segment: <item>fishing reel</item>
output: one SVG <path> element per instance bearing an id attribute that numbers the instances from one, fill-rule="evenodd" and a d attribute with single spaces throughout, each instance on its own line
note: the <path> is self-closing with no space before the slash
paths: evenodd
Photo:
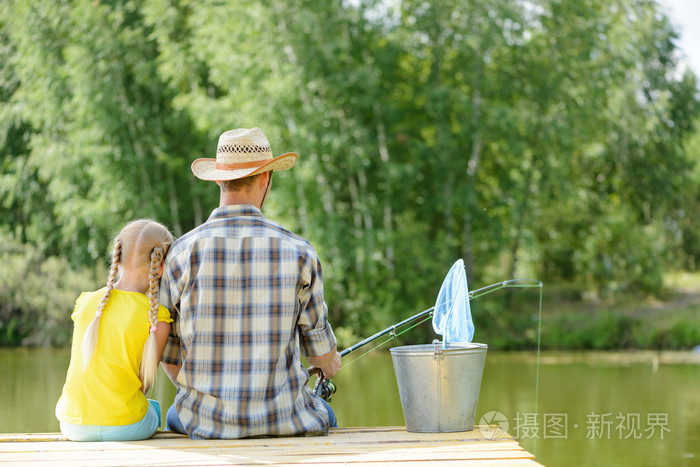
<path id="1" fill-rule="evenodd" d="M 332 395 L 336 392 L 337 388 L 334 382 L 320 378 L 316 382 L 314 389 L 314 393 L 316 394 L 324 400 L 330 402 L 332 398 Z"/>
<path id="2" fill-rule="evenodd" d="M 330 402 L 333 394 L 335 394 L 337 387 L 334 382 L 329 379 L 325 379 L 321 370 L 317 368 L 315 368 L 311 370 L 310 369 L 309 374 L 316 374 L 317 378 L 316 382 L 314 386 L 313 392 L 324 400 Z"/>

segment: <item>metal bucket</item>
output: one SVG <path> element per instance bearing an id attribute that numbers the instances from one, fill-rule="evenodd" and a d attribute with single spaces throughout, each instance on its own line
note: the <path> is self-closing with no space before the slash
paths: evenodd
<path id="1" fill-rule="evenodd" d="M 468 431 L 473 429 L 481 382 L 487 349 L 487 345 L 478 343 L 450 344 L 444 350 L 441 343 L 434 344 L 402 346 L 390 349 L 398 385 L 407 431 L 414 432 L 445 432 Z"/>

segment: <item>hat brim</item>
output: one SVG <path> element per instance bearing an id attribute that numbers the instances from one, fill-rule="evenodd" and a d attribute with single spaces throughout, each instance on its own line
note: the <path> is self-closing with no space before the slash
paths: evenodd
<path id="1" fill-rule="evenodd" d="M 208 158 L 201 158 L 194 161 L 191 166 L 191 170 L 196 177 L 202 180 L 213 181 L 220 181 L 233 180 L 259 174 L 268 171 L 282 171 L 287 170 L 293 167 L 297 159 L 297 153 L 286 153 L 270 160 L 262 166 L 256 168 L 234 169 L 216 169 L 216 159 Z"/>

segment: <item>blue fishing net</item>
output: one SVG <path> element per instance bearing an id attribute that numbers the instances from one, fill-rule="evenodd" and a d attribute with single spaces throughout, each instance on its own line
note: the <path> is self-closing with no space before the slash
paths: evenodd
<path id="1" fill-rule="evenodd" d="M 433 316 L 433 327 L 435 332 L 443 336 L 443 349 L 450 343 L 468 343 L 472 341 L 474 330 L 470 307 L 466 273 L 463 260 L 459 259 L 453 265 L 444 280 L 438 295 Z"/>

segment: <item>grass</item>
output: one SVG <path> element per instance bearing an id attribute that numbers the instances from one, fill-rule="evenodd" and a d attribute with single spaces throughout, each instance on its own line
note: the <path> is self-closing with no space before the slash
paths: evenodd
<path id="1" fill-rule="evenodd" d="M 636 297 L 627 295 L 593 299 L 574 287 L 563 285 L 544 287 L 541 332 L 541 348 L 547 350 L 614 350 L 637 349 L 670 350 L 692 349 L 700 344 L 700 274 L 671 274 L 667 280 L 664 294 L 660 298 Z M 538 298 L 535 293 L 522 291 L 517 300 L 494 297 L 487 303 L 473 303 L 472 310 L 476 325 L 476 340 L 489 343 L 490 348 L 506 350 L 520 350 L 537 348 L 537 326 Z"/>

